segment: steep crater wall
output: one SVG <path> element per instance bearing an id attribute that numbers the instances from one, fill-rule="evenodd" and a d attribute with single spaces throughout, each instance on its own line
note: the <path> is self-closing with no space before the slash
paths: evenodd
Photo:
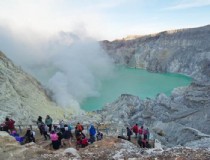
<path id="1" fill-rule="evenodd" d="M 143 36 L 129 40 L 125 39 L 112 41 L 103 41 L 102 46 L 113 59 L 115 63 L 127 65 L 131 67 L 144 68 L 150 71 L 155 72 L 164 72 L 179 73 L 191 76 L 196 80 L 209 81 L 210 77 L 210 25 L 198 28 L 183 29 L 171 31 L 167 31 L 156 34 Z"/>

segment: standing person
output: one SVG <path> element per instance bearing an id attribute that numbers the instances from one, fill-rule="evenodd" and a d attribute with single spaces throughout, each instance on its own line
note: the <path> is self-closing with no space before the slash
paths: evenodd
<path id="1" fill-rule="evenodd" d="M 131 139 L 132 132 L 130 128 L 129 127 L 125 128 L 127 129 L 127 133 L 128 141 L 132 140 Z"/>
<path id="2" fill-rule="evenodd" d="M 65 125 L 63 120 L 62 119 L 59 123 L 60 127 L 60 131 L 62 132 L 62 135 L 65 131 L 64 125 Z"/>
<path id="3" fill-rule="evenodd" d="M 13 130 L 15 130 L 14 123 L 15 125 L 15 121 L 13 119 L 9 119 L 7 116 L 5 119 L 5 124 L 7 129 L 8 128 L 9 133 L 12 133 Z"/>
<path id="4" fill-rule="evenodd" d="M 40 131 L 41 136 L 43 133 L 42 132 L 41 125 L 43 124 L 42 117 L 40 115 L 37 120 L 37 125 Z"/>
<path id="5" fill-rule="evenodd" d="M 40 127 L 41 131 L 44 136 L 45 140 L 47 140 L 47 136 L 50 140 L 50 135 L 47 133 L 48 129 L 48 128 L 43 122 Z"/>
<path id="6" fill-rule="evenodd" d="M 89 130 L 90 140 L 91 143 L 95 142 L 95 138 L 96 130 L 94 126 L 92 125 L 91 125 Z"/>
<path id="7" fill-rule="evenodd" d="M 84 127 L 78 122 L 76 126 L 78 130 L 78 131 L 82 132 L 84 129 Z"/>
<path id="8" fill-rule="evenodd" d="M 139 130 L 139 137 L 140 135 L 143 140 L 144 136 L 143 138 L 144 127 L 142 125 L 141 128 Z"/>
<path id="9" fill-rule="evenodd" d="M 146 140 L 148 140 L 148 132 L 149 132 L 148 128 L 146 129 L 144 129 L 143 132 L 143 138 Z"/>
<path id="10" fill-rule="evenodd" d="M 138 130 L 138 124 L 135 124 L 132 128 L 132 129 L 135 134 L 135 138 L 137 138 Z"/>
<path id="11" fill-rule="evenodd" d="M 81 133 L 77 127 L 75 127 L 75 134 L 76 140 L 81 139 Z"/>
<path id="12" fill-rule="evenodd" d="M 50 133 L 52 129 L 52 122 L 53 122 L 52 118 L 48 115 L 47 115 L 45 120 L 45 124 L 48 126 L 49 130 Z"/>

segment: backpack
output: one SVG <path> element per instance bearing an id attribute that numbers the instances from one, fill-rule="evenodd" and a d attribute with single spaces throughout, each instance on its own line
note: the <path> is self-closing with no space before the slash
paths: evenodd
<path id="1" fill-rule="evenodd" d="M 71 131 L 73 127 L 70 125 L 68 125 L 68 130 Z"/>
<path id="2" fill-rule="evenodd" d="M 77 127 L 79 131 L 82 131 L 84 129 L 82 125 L 78 125 Z"/>

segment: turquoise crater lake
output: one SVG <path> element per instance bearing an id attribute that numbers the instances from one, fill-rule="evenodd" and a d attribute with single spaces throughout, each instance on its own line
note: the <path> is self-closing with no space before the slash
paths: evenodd
<path id="1" fill-rule="evenodd" d="M 99 90 L 99 94 L 101 94 L 97 97 L 90 97 L 84 100 L 82 104 L 81 103 L 81 108 L 86 111 L 92 111 L 97 110 L 102 108 L 105 104 L 110 103 L 117 99 L 121 94 L 130 94 L 138 96 L 142 99 L 145 99 L 146 97 L 153 98 L 159 93 L 165 93 L 166 95 L 170 95 L 172 90 L 177 87 L 184 86 L 186 86 L 190 84 L 192 80 L 191 78 L 180 74 L 164 73 L 152 73 L 145 71 L 147 70 L 139 69 L 122 67 L 118 67 L 115 72 L 116 75 L 111 78 L 111 79 L 103 81 Z"/>

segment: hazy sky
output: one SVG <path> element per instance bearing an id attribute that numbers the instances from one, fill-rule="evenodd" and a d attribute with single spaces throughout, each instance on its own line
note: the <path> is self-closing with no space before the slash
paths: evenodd
<path id="1" fill-rule="evenodd" d="M 118 38 L 126 37 L 127 35 L 140 34 L 145 34 L 157 32 L 170 29 L 194 27 L 210 24 L 210 0 L 0 0 L 0 25 L 3 25 L 9 28 L 15 32 L 19 30 L 21 31 L 28 30 L 41 33 L 44 35 L 51 35 L 59 31 L 79 33 L 83 33 L 98 40 L 107 39 L 112 40 Z"/>

